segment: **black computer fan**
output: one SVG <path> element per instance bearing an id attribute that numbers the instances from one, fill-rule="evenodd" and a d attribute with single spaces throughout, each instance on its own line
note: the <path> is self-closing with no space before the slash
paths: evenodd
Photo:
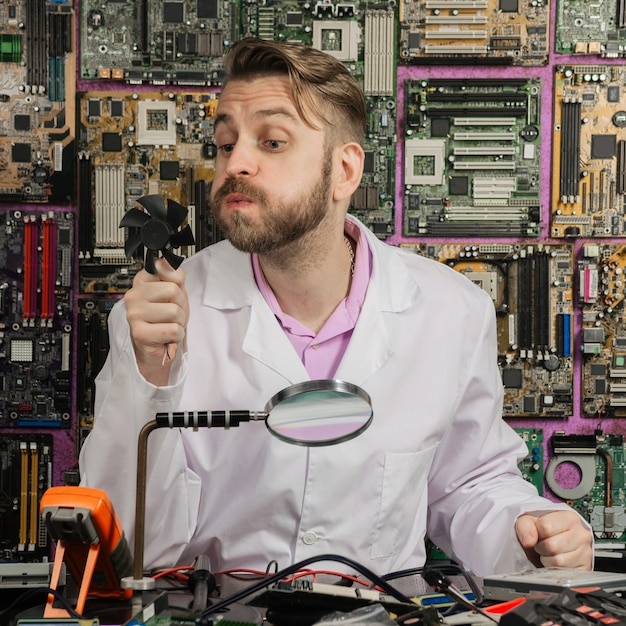
<path id="1" fill-rule="evenodd" d="M 172 249 L 187 245 L 194 245 L 195 241 L 191 228 L 187 224 L 182 230 L 176 231 L 187 217 L 188 209 L 168 198 L 167 208 L 163 199 L 160 195 L 147 195 L 136 200 L 149 212 L 147 213 L 136 207 L 131 208 L 123 217 L 119 226 L 123 227 L 140 228 L 139 232 L 131 233 L 125 244 L 125 255 L 130 258 L 142 244 L 146 250 L 144 267 L 150 274 L 156 274 L 154 261 L 160 251 L 174 269 L 178 268 L 185 258 L 174 253 Z"/>

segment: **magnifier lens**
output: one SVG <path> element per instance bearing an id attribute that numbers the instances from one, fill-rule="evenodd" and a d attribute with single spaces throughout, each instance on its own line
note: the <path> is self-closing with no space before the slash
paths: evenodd
<path id="1" fill-rule="evenodd" d="M 339 381 L 326 380 L 322 381 L 310 381 L 310 384 L 301 383 L 302 387 L 295 386 L 276 396 L 268 403 L 269 413 L 266 423 L 269 430 L 281 440 L 301 445 L 329 445 L 349 440 L 364 431 L 370 424 L 372 417 L 372 409 L 369 397 L 361 388 Z"/>

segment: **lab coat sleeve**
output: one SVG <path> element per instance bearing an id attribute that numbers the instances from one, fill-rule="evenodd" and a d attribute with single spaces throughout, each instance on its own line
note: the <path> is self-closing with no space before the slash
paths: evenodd
<path id="1" fill-rule="evenodd" d="M 565 504 L 552 502 L 539 496 L 535 487 L 523 479 L 517 465 L 527 453 L 526 447 L 519 436 L 502 419 L 503 389 L 498 366 L 494 308 L 487 296 L 482 299 L 482 312 L 477 312 L 476 319 L 482 320 L 481 326 L 465 335 L 470 338 L 465 347 L 466 371 L 460 383 L 454 415 L 438 450 L 430 473 L 428 535 L 437 546 L 478 575 L 521 571 L 533 567 L 520 546 L 514 530 L 515 521 L 521 513 L 536 511 L 544 512 L 570 508 Z"/>
<path id="2" fill-rule="evenodd" d="M 186 356 L 179 350 L 170 370 L 170 385 L 159 388 L 147 382 L 138 371 L 123 302 L 119 302 L 113 308 L 109 317 L 110 350 L 106 361 L 96 380 L 96 392 L 93 429 L 87 437 L 81 450 L 79 460 L 82 485 L 103 490 L 109 495 L 132 549 L 134 544 L 136 489 L 137 444 L 140 430 L 157 412 L 174 410 L 179 402 L 186 373 Z M 178 430 L 159 429 L 150 434 L 148 441 L 148 474 L 146 508 L 146 534 L 144 568 L 174 566 L 195 529 L 200 495 L 199 480 L 188 468 Z"/>

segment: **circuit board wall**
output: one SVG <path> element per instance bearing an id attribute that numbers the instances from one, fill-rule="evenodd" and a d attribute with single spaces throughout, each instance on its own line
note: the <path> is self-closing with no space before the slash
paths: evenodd
<path id="1" fill-rule="evenodd" d="M 94 382 L 108 352 L 107 316 L 143 265 L 141 251 L 127 259 L 119 219 L 144 195 L 157 194 L 186 206 L 198 249 L 222 239 L 208 204 L 215 154 L 212 120 L 223 80 L 223 56 L 233 41 L 246 36 L 300 42 L 323 49 L 343 62 L 363 88 L 367 104 L 364 176 L 349 209 L 383 241 L 452 265 L 492 296 L 498 317 L 499 360 L 505 391 L 504 419 L 533 436 L 522 468 L 541 486 L 531 449 L 541 445 L 549 461 L 553 432 L 589 433 L 599 425 L 614 438 L 623 434 L 626 357 L 623 313 L 624 180 L 626 109 L 621 105 L 626 78 L 619 7 L 604 2 L 596 21 L 589 3 L 526 0 L 416 1 L 378 0 L 176 0 L 95 2 L 13 0 L 0 4 L 0 427 L 17 449 L 23 438 L 46 437 L 50 483 L 77 481 L 76 456 L 93 423 Z M 41 553 L 13 552 L 11 558 L 41 558 Z M 573 190 L 560 188 L 562 179 L 570 180 Z M 599 506 L 604 493 L 590 492 Z M 548 486 L 548 497 L 563 499 Z"/>

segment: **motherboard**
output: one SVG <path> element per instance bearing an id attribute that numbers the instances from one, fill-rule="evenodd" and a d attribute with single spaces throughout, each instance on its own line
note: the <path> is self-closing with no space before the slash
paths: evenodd
<path id="1" fill-rule="evenodd" d="M 72 213 L 16 211 L 0 211 L 0 340 L 0 355 L 3 366 L 0 372 L 0 427 L 25 427 L 70 428 L 71 410 L 73 306 L 74 221 Z"/>
<path id="2" fill-rule="evenodd" d="M 600 419 L 607 417 L 626 417 L 626 320 L 624 308 L 626 259 L 626 245 L 585 243 L 582 247 L 582 255 L 578 262 L 579 302 L 582 312 L 582 351 L 583 359 L 581 387 L 582 391 L 582 407 L 585 416 Z"/>
<path id="3" fill-rule="evenodd" d="M 81 293 L 121 293 L 131 287 L 133 277 L 142 267 L 142 256 L 127 258 L 123 247 L 128 235 L 127 229 L 119 227 L 122 216 L 144 195 L 159 195 L 189 208 L 188 221 L 195 235 L 196 246 L 185 246 L 182 252 L 186 255 L 221 238 L 209 212 L 209 193 L 214 174 L 214 161 L 217 149 L 213 141 L 213 122 L 217 101 L 216 93 L 142 91 L 138 92 L 118 92 L 94 91 L 80 93 L 78 97 L 79 123 L 79 268 Z"/>
<path id="4" fill-rule="evenodd" d="M 403 248 L 446 264 L 462 274 L 490 295 L 496 311 L 498 347 L 498 360 L 505 392 L 503 417 L 552 418 L 564 418 L 571 414 L 573 403 L 573 328 L 574 306 L 573 274 L 574 266 L 573 247 L 568 245 L 466 243 L 462 244 L 425 243 L 421 244 L 402 244 Z"/>
<path id="5" fill-rule="evenodd" d="M 551 439 L 552 450 L 553 454 L 546 470 L 546 482 L 551 491 L 581 514 L 591 525 L 598 547 L 603 542 L 605 553 L 615 547 L 615 558 L 620 558 L 626 536 L 626 493 L 625 489 L 626 449 L 623 435 L 603 432 L 600 428 L 592 434 L 566 434 L 561 431 L 555 432 Z M 577 468 L 577 480 L 567 480 L 568 476 L 564 469 L 568 464 Z"/>
<path id="6" fill-rule="evenodd" d="M 626 67 L 622 65 L 573 65 L 559 66 L 555 69 L 552 186 L 552 237 L 613 237 L 626 235 L 626 221 L 624 217 L 626 193 L 626 112 L 623 104 Z"/>
<path id="7" fill-rule="evenodd" d="M 75 196 L 74 176 L 76 151 L 75 146 L 75 113 L 74 108 L 75 78 L 74 13 L 72 3 L 65 0 L 50 2 L 43 0 L 19 0 L 15 2 L 0 2 L 0 124 L 0 202 L 71 203 Z"/>
<path id="8" fill-rule="evenodd" d="M 44 521 L 39 513 L 39 502 L 46 489 L 52 486 L 52 434 L 41 434 L 21 433 L 14 436 L 0 435 L 0 562 L 9 562 L 21 560 L 30 561 L 40 561 L 49 556 L 49 541 Z"/>
<path id="9" fill-rule="evenodd" d="M 624 56 L 626 49 L 626 37 L 624 29 L 626 25 L 626 5 L 620 0 L 605 0 L 601 2 L 586 2 L 582 0 L 557 0 L 555 49 L 557 53 L 566 54 L 596 55 L 606 58 L 618 58 Z"/>
<path id="10" fill-rule="evenodd" d="M 400 5 L 400 64 L 431 64 L 488 63 L 492 65 L 542 65 L 548 62 L 550 17 L 548 0 L 404 0 Z"/>
<path id="11" fill-rule="evenodd" d="M 460 79 L 425 78 L 405 80 L 404 235 L 409 236 L 465 237 L 470 236 L 514 237 L 533 237 L 538 235 L 541 220 L 540 95 L 540 81 L 532 79 Z"/>

